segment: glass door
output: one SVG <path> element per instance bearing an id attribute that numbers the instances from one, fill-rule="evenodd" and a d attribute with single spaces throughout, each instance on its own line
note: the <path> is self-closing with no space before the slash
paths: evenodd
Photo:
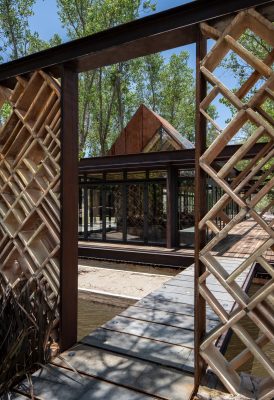
<path id="1" fill-rule="evenodd" d="M 123 198 L 122 193 L 123 193 L 121 184 L 114 184 L 112 185 L 106 185 L 105 191 L 106 205 L 105 210 L 105 214 L 106 222 L 105 220 L 106 232 L 106 240 L 111 241 L 123 241 Z"/>
<path id="2" fill-rule="evenodd" d="M 166 182 L 149 182 L 148 185 L 148 202 L 147 225 L 147 236 L 149 244 L 159 244 L 164 245 L 166 242 L 167 211 L 167 203 Z"/>
<path id="3" fill-rule="evenodd" d="M 127 186 L 127 218 L 126 222 L 127 230 L 126 240 L 129 242 L 144 242 L 144 216 L 145 218 L 144 209 L 145 209 L 144 204 L 144 183 L 128 183 Z"/>
<path id="4" fill-rule="evenodd" d="M 78 234 L 80 239 L 83 239 L 84 237 L 84 187 L 79 187 L 79 196 L 78 219 Z"/>
<path id="5" fill-rule="evenodd" d="M 88 239 L 95 240 L 103 240 L 103 193 L 102 186 L 96 186 L 88 187 L 88 216 L 87 214 L 88 222 Z"/>

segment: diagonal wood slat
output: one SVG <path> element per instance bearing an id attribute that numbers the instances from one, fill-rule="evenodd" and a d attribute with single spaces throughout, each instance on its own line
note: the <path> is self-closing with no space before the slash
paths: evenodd
<path id="1" fill-rule="evenodd" d="M 274 185 L 273 170 L 274 153 L 273 138 L 273 115 L 268 114 L 263 107 L 265 101 L 273 101 L 272 93 L 274 80 L 273 61 L 273 50 L 262 60 L 241 44 L 240 39 L 247 29 L 260 37 L 269 47 L 273 47 L 274 29 L 273 24 L 255 10 L 251 9 L 239 13 L 222 32 L 216 32 L 209 26 L 201 24 L 201 33 L 214 39 L 216 43 L 202 61 L 200 68 L 204 77 L 214 88 L 200 103 L 200 111 L 214 127 L 218 126 L 205 112 L 220 92 L 238 111 L 224 130 L 218 129 L 218 136 L 201 157 L 199 162 L 201 168 L 226 192 L 221 198 L 199 223 L 199 230 L 207 227 L 212 230 L 212 238 L 200 251 L 200 259 L 206 268 L 198 283 L 199 292 L 206 302 L 219 317 L 221 321 L 217 328 L 207 330 L 206 338 L 200 345 L 200 354 L 230 392 L 235 395 L 242 394 L 250 398 L 265 400 L 272 397 L 274 384 L 274 365 L 261 347 L 273 339 L 274 325 L 274 314 L 273 299 L 274 291 L 273 266 L 266 261 L 266 254 L 273 249 L 273 216 L 268 215 L 273 206 L 273 189 Z M 263 242 L 232 272 L 218 262 L 214 248 L 223 241 L 243 218 L 250 218 L 266 233 Z M 255 70 L 239 89 L 232 92 L 213 74 L 229 51 L 233 51 Z M 267 284 L 251 297 L 242 291 L 236 281 L 253 263 L 258 263 L 271 277 Z M 239 350 L 239 354 L 228 363 L 226 357 L 215 346 L 215 342 L 220 332 L 224 332 L 231 328 L 245 346 L 245 351 Z M 228 162 L 217 171 L 213 161 L 230 141 L 238 137 L 239 133 L 246 123 L 254 126 L 252 133 Z M 267 379 L 251 378 L 254 385 L 253 392 L 245 385 L 246 379 L 236 370 L 252 357 L 258 361 L 267 373 Z M 236 300 L 236 308 L 230 315 L 225 311 L 217 298 L 213 296 L 208 285 L 208 279 L 213 276 L 219 281 L 225 291 Z M 228 173 L 241 162 L 247 150 L 260 141 L 267 143 L 263 150 L 250 162 L 242 165 L 242 169 L 233 180 L 228 178 Z M 225 221 L 222 229 L 216 229 L 214 222 L 230 201 L 236 202 L 241 210 L 234 218 Z M 255 341 L 241 324 L 244 318 L 249 318 L 261 331 L 260 337 Z M 264 198 L 267 204 L 260 213 L 257 208 Z M 261 82 L 261 87 L 252 92 L 254 85 Z M 246 101 L 246 93 L 251 93 Z"/>
<path id="2" fill-rule="evenodd" d="M 8 93 L 0 91 L 0 96 L 13 107 L 11 114 L 0 132 L 0 273 L 3 278 L 2 293 L 19 279 L 29 279 L 36 276 L 45 288 L 50 307 L 54 306 L 59 295 L 59 263 L 60 233 L 60 84 L 47 74 L 41 71 L 35 71 L 28 80 L 18 77 L 14 90 Z M 58 319 L 58 310 L 55 315 Z"/>

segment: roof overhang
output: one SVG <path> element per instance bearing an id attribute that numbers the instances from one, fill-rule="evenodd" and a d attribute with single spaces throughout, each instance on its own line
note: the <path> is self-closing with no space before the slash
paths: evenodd
<path id="1" fill-rule="evenodd" d="M 191 169 L 195 167 L 195 148 L 193 149 L 189 149 L 172 151 L 154 152 L 148 153 L 130 154 L 114 156 L 107 156 L 87 158 L 81 159 L 79 163 L 79 173 L 92 172 L 108 172 L 112 171 L 152 169 L 163 169 L 169 166 L 176 166 L 179 168 Z M 215 161 L 219 163 L 228 161 L 231 157 L 240 147 L 240 145 L 229 145 L 222 151 Z M 244 159 L 251 159 L 257 155 L 260 150 L 264 147 L 265 143 L 257 143 L 245 154 Z"/>

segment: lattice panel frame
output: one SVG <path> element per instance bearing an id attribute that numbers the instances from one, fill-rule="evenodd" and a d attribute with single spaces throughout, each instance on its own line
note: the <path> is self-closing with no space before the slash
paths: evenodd
<path id="1" fill-rule="evenodd" d="M 220 323 L 215 329 L 208 332 L 200 347 L 200 354 L 232 394 L 236 395 L 240 393 L 252 398 L 269 399 L 274 396 L 274 364 L 261 348 L 268 342 L 274 343 L 274 269 L 265 256 L 266 251 L 274 248 L 273 220 L 266 219 L 266 213 L 274 204 L 273 199 L 259 214 L 256 210 L 256 205 L 271 192 L 274 186 L 274 148 L 273 144 L 274 134 L 273 117 L 261 107 L 267 99 L 274 101 L 274 73 L 272 67 L 274 60 L 274 29 L 273 24 L 252 8 L 239 13 L 222 33 L 205 23 L 201 24 L 201 31 L 206 36 L 217 41 L 202 61 L 199 69 L 212 88 L 200 104 L 200 112 L 218 132 L 218 136 L 200 158 L 200 166 L 225 193 L 199 223 L 199 230 L 209 228 L 214 234 L 212 239 L 200 251 L 199 258 L 206 268 L 205 272 L 199 279 L 198 285 L 200 294 L 219 317 Z M 232 272 L 228 272 L 214 254 L 214 247 L 223 240 L 236 225 L 247 216 L 253 218 L 263 229 L 267 236 L 264 242 Z M 216 69 L 231 49 L 255 70 L 246 81 L 236 92 L 227 88 L 213 73 Z M 255 262 L 259 263 L 272 278 L 253 296 L 248 296 L 237 282 L 242 272 L 251 267 Z M 220 169 L 216 168 L 215 159 L 247 122 L 257 126 L 252 134 L 232 157 Z M 208 107 L 220 93 L 238 111 L 223 131 L 216 122 L 208 114 Z M 217 338 L 231 328 L 245 346 L 245 350 L 228 362 L 215 345 Z M 261 60 L 240 44 L 239 38 L 248 28 L 271 46 L 271 50 L 265 59 Z M 230 315 L 226 312 L 207 286 L 208 276 L 214 276 L 238 305 Z M 252 357 L 255 357 L 269 375 L 266 379 L 245 378 L 237 372 L 237 369 Z M 245 154 L 256 143 L 261 141 L 265 143 L 262 149 L 255 158 L 248 162 L 235 179 L 229 181 L 228 176 L 236 164 L 243 160 Z M 260 337 L 254 341 L 241 322 L 247 317 L 260 329 Z M 234 218 L 229 218 L 224 209 L 230 201 L 236 202 L 240 210 Z M 213 221 L 222 214 L 225 226 L 221 230 Z M 263 82 L 253 96 L 245 97 L 253 86 Z M 264 81 L 259 80 L 263 77 Z"/>
<path id="2" fill-rule="evenodd" d="M 8 285 L 15 286 L 17 279 L 37 277 L 45 287 L 50 307 L 56 306 L 59 297 L 60 245 L 60 161 L 61 152 L 60 137 L 61 122 L 60 99 L 60 85 L 56 80 L 42 71 L 35 71 L 28 80 L 17 76 L 17 84 L 12 92 L 1 87 L 0 95 L 3 102 L 7 101 L 12 107 L 12 113 L 0 132 L 0 273 L 3 278 L 0 291 L 4 292 Z M 58 309 L 55 314 L 58 318 Z"/>

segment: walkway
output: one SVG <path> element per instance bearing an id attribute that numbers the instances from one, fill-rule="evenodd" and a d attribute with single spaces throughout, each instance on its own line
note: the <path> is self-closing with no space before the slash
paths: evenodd
<path id="1" fill-rule="evenodd" d="M 76 400 L 95 399 L 114 400 L 165 399 L 180 400 L 189 399 L 192 393 L 194 382 L 194 267 L 191 266 L 165 283 L 160 289 L 153 292 L 84 338 L 75 346 L 41 370 L 32 376 L 34 395 L 43 400 Z M 208 282 L 213 292 L 228 312 L 232 309 L 234 303 L 232 298 L 223 290 L 214 278 L 210 277 Z M 244 260 L 240 258 L 222 258 L 218 259 L 230 272 Z M 211 328 L 219 324 L 216 315 L 208 307 L 207 312 L 207 325 Z M 238 278 L 238 283 L 243 287 L 249 278 L 248 270 Z M 22 393 L 29 393 L 27 380 L 19 388 Z M 19 399 L 25 398 L 20 395 Z"/>

